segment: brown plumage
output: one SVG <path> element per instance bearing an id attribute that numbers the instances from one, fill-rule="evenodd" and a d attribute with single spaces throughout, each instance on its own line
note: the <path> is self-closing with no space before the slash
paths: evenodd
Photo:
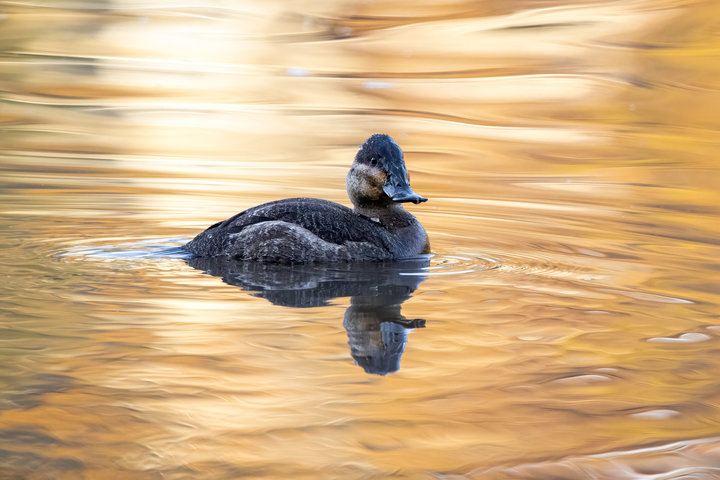
<path id="1" fill-rule="evenodd" d="M 294 198 L 276 201 L 253 207 L 207 229 L 184 246 L 187 250 L 199 257 L 226 256 L 239 259 L 271 263 L 298 263 L 387 260 L 410 257 L 429 252 L 429 242 L 425 231 L 418 221 L 401 206 L 405 202 L 421 203 L 427 200 L 411 190 L 401 148 L 387 135 L 377 134 L 370 137 L 359 149 L 346 180 L 348 194 L 354 206 L 353 210 L 339 204 L 325 200 L 308 198 Z"/>

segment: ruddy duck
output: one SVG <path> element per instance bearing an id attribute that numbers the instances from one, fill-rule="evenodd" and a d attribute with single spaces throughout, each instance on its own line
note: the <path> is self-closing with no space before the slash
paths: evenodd
<path id="1" fill-rule="evenodd" d="M 389 135 L 376 134 L 369 137 L 359 149 L 346 180 L 347 193 L 355 209 L 325 200 L 309 198 L 293 198 L 270 202 L 248 209 L 224 221 L 215 223 L 184 246 L 188 251 L 199 257 L 227 256 L 241 260 L 288 264 L 299 263 L 373 261 L 406 258 L 430 252 L 429 240 L 423 227 L 401 204 L 406 202 L 421 203 L 428 200 L 411 190 L 402 150 Z"/>

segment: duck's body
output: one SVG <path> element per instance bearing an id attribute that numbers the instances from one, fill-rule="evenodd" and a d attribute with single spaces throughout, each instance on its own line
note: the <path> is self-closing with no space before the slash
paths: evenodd
<path id="1" fill-rule="evenodd" d="M 204 257 L 227 256 L 239 259 L 273 263 L 299 263 L 388 260 L 411 257 L 429 252 L 429 243 L 424 229 L 416 219 L 402 207 L 401 202 L 419 203 L 427 200 L 410 190 L 401 150 L 388 135 L 372 135 L 360 149 L 347 178 L 348 193 L 355 206 L 354 210 L 330 201 L 310 198 L 295 198 L 276 201 L 253 207 L 208 228 L 185 246 L 193 254 Z"/>

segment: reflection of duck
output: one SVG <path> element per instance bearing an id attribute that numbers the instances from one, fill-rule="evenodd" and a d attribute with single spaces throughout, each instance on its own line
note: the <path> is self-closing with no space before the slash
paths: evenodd
<path id="1" fill-rule="evenodd" d="M 421 319 L 408 320 L 401 313 L 401 305 L 426 277 L 422 273 L 429 263 L 425 258 L 388 262 L 356 264 L 334 264 L 330 267 L 315 265 L 277 265 L 254 262 L 243 262 L 224 257 L 207 258 L 197 257 L 186 260 L 190 265 L 209 274 L 222 277 L 224 282 L 257 292 L 253 295 L 265 298 L 274 304 L 292 307 L 314 307 L 326 305 L 328 301 L 336 297 L 351 296 L 351 304 L 345 312 L 343 325 L 347 332 L 353 358 L 368 373 L 384 375 L 398 370 L 407 337 L 407 329 L 424 327 L 425 321 Z"/>
<path id="2" fill-rule="evenodd" d="M 400 361 L 407 339 L 407 329 L 425 327 L 425 321 L 421 319 L 408 320 L 401 313 L 401 305 L 409 296 L 409 292 L 405 295 L 392 289 L 383 290 L 379 296 L 366 296 L 360 295 L 351 297 L 351 304 L 345 312 L 343 326 L 347 331 L 352 358 L 368 373 L 379 374 L 383 375 L 397 371 L 400 365 Z"/>
<path id="3" fill-rule="evenodd" d="M 382 260 L 405 258 L 429 252 L 429 242 L 425 231 L 418 221 L 401 206 L 403 202 L 421 203 L 427 200 L 411 190 L 401 148 L 388 135 L 375 134 L 360 147 L 347 177 L 347 190 L 355 210 L 330 201 L 310 198 L 295 198 L 276 201 L 251 208 L 210 227 L 187 244 L 185 248 L 197 256 L 204 257 L 225 256 L 268 263 L 297 263 Z"/>

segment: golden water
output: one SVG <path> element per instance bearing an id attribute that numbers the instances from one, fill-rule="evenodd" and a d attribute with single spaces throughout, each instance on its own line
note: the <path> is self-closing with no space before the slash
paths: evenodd
<path id="1" fill-rule="evenodd" d="M 0 478 L 17 479 L 365 479 L 720 479 L 720 166 L 720 4 L 711 0 L 402 2 L 325 1 L 303 2 L 71 0 L 52 2 L 0 2 L 0 265 Z M 414 189 L 431 201 L 410 208 L 426 227 L 435 253 L 428 265 L 279 272 L 236 266 L 210 275 L 172 250 L 212 223 L 264 201 L 291 196 L 321 197 L 347 204 L 343 179 L 358 145 L 373 132 L 388 132 L 403 146 Z"/>

